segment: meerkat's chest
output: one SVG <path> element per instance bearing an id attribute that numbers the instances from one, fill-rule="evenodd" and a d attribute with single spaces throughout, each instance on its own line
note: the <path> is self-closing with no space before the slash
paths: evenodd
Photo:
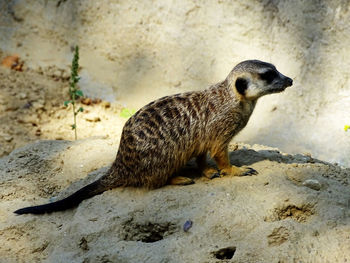
<path id="1" fill-rule="evenodd" d="M 255 103 L 239 103 L 225 112 L 224 111 L 222 118 L 217 125 L 224 126 L 227 133 L 231 135 L 229 136 L 233 136 L 235 135 L 239 132 L 246 126 L 253 111 L 255 106 Z"/>

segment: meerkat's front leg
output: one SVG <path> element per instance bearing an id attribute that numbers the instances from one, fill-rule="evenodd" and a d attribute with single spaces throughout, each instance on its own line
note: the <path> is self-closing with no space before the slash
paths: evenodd
<path id="1" fill-rule="evenodd" d="M 252 168 L 248 167 L 238 167 L 230 164 L 228 153 L 228 147 L 226 146 L 222 151 L 216 152 L 214 156 L 213 157 L 216 162 L 218 167 L 220 171 L 220 175 L 241 176 L 255 175 L 259 173 L 258 172 Z"/>

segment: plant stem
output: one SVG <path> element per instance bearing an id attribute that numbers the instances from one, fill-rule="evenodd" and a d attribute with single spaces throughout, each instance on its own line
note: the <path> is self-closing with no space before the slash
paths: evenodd
<path id="1" fill-rule="evenodd" d="M 75 136 L 75 140 L 77 140 L 77 131 L 76 118 L 76 114 L 77 116 L 75 109 L 75 95 L 73 95 L 73 101 L 72 105 L 73 103 L 73 107 L 74 123 L 74 128 Z"/>
<path id="2" fill-rule="evenodd" d="M 75 140 L 77 140 L 77 129 L 76 116 L 78 113 L 83 111 L 83 108 L 81 106 L 77 111 L 76 108 L 76 99 L 83 96 L 83 93 L 76 85 L 80 79 L 78 75 L 79 63 L 78 65 L 79 55 L 79 50 L 78 46 L 76 46 L 72 62 L 71 73 L 71 79 L 69 88 L 69 92 L 71 100 L 72 101 L 67 101 L 64 103 L 66 106 L 70 103 L 72 104 L 73 112 L 74 124 L 70 126 L 74 129 L 75 136 Z"/>

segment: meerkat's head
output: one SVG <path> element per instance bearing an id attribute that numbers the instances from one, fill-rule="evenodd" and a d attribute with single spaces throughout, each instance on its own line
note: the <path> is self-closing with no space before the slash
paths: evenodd
<path id="1" fill-rule="evenodd" d="M 255 100 L 264 95 L 281 92 L 293 84 L 293 80 L 279 72 L 274 65 L 264 62 L 257 60 L 248 60 L 242 62 L 235 66 L 229 75 L 228 80 L 232 87 L 239 95 L 241 97 L 248 100 Z"/>

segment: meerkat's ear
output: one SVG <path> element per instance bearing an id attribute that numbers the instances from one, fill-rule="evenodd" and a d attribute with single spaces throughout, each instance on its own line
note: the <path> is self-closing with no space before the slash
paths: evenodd
<path id="1" fill-rule="evenodd" d="M 239 78 L 236 79 L 235 86 L 239 94 L 243 95 L 245 94 L 245 90 L 247 90 L 248 86 L 248 81 L 244 78 L 239 77 Z"/>

